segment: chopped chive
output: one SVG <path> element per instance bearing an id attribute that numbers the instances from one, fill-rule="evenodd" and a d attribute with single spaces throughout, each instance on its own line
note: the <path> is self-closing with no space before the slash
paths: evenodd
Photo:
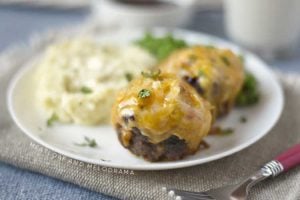
<path id="1" fill-rule="evenodd" d="M 138 94 L 139 99 L 140 98 L 144 98 L 143 99 L 148 97 L 152 94 L 151 93 L 150 91 L 146 89 L 142 89 Z"/>
<path id="2" fill-rule="evenodd" d="M 241 124 L 242 123 L 246 123 L 247 122 L 247 118 L 245 116 L 241 116 L 240 119 Z"/>
<path id="3" fill-rule="evenodd" d="M 93 140 L 89 142 L 89 147 L 96 147 L 97 145 L 96 141 L 93 139 Z"/>
<path id="4" fill-rule="evenodd" d="M 126 73 L 125 76 L 126 80 L 129 82 L 133 79 L 133 75 L 130 73 Z"/>
<path id="5" fill-rule="evenodd" d="M 97 145 L 97 144 L 95 139 L 91 139 L 85 136 L 84 139 L 85 141 L 81 143 L 75 143 L 75 145 L 83 147 L 88 146 L 93 148 L 98 146 Z"/>
<path id="6" fill-rule="evenodd" d="M 47 121 L 47 125 L 48 127 L 52 126 L 54 122 L 59 120 L 58 116 L 54 113 L 53 113 L 49 119 Z"/>
<path id="7" fill-rule="evenodd" d="M 151 78 L 154 79 L 158 78 L 161 72 L 159 69 L 157 70 L 146 72 L 143 71 L 141 72 L 142 76 L 143 76 L 147 78 Z"/>
<path id="8" fill-rule="evenodd" d="M 223 129 L 221 134 L 224 135 L 229 135 L 234 133 L 234 129 L 230 128 L 226 128 L 228 129 Z"/>
<path id="9" fill-rule="evenodd" d="M 211 45 L 206 45 L 205 47 L 209 49 L 215 49 L 215 46 Z"/>
<path id="10" fill-rule="evenodd" d="M 85 86 L 83 86 L 80 90 L 81 92 L 85 94 L 89 94 L 93 92 L 91 89 Z"/>
<path id="11" fill-rule="evenodd" d="M 228 66 L 230 65 L 230 62 L 227 57 L 223 56 L 221 58 L 224 63 Z"/>
<path id="12" fill-rule="evenodd" d="M 234 129 L 230 128 L 224 129 L 220 127 L 213 127 L 211 130 L 210 134 L 213 135 L 229 135 L 233 133 L 234 133 Z"/>
<path id="13" fill-rule="evenodd" d="M 201 68 L 198 73 L 198 76 L 201 77 L 206 76 L 205 72 L 204 72 Z"/>
<path id="14" fill-rule="evenodd" d="M 197 59 L 197 56 L 193 55 L 190 55 L 189 58 L 189 63 L 191 64 L 197 61 L 198 57 Z"/>
<path id="15" fill-rule="evenodd" d="M 246 62 L 245 61 L 245 59 L 243 55 L 241 55 L 243 54 L 239 55 L 239 58 L 242 63 Z"/>
<path id="16" fill-rule="evenodd" d="M 103 158 L 99 159 L 104 162 L 112 162 L 110 160 L 102 159 Z"/>

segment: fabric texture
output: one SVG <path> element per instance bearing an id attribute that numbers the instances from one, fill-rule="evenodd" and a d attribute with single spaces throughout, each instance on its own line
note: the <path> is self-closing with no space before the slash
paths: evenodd
<path id="1" fill-rule="evenodd" d="M 86 200 L 84 199 L 93 200 L 116 200 L 115 198 L 94 192 L 90 190 L 79 187 L 76 185 L 55 179 L 47 176 L 43 176 L 37 173 L 26 171 L 28 170 L 20 170 L 20 169 L 4 163 L 0 161 L 0 199 L 3 200 Z"/>
<path id="2" fill-rule="evenodd" d="M 154 199 L 167 199 L 167 195 L 162 192 L 161 188 L 166 186 L 195 191 L 201 191 L 239 182 L 261 167 L 265 163 L 284 150 L 300 141 L 300 76 L 283 74 L 279 74 L 284 89 L 286 101 L 283 113 L 279 121 L 269 134 L 253 145 L 231 156 L 216 161 L 201 165 L 182 169 L 159 171 L 134 171 L 134 172 L 102 167 L 80 162 L 60 155 L 37 144 L 20 131 L 11 119 L 7 109 L 6 92 L 9 81 L 14 73 L 18 70 L 18 67 L 25 63 L 32 55 L 43 50 L 56 36 L 55 33 L 41 39 L 37 39 L 32 41 L 29 46 L 19 46 L 4 53 L 0 58 L 0 160 L 21 168 L 27 169 L 69 182 L 74 183 L 86 188 L 113 196 L 122 199 Z M 282 200 L 300 200 L 300 188 L 299 184 L 300 176 L 300 168 L 298 167 L 285 174 L 280 175 L 273 180 L 269 179 L 258 185 L 251 190 L 249 200 L 263 200 L 267 199 Z"/>
<path id="3" fill-rule="evenodd" d="M 1 0 L 0 3 L 0 5 L 10 5 L 14 4 L 26 6 L 37 7 L 50 7 L 64 9 L 77 9 L 85 7 L 88 7 L 90 2 L 85 0 L 66 0 L 62 1 L 58 0 Z"/>

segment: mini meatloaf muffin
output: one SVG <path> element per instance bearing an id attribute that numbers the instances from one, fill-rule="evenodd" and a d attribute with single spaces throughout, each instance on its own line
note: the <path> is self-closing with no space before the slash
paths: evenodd
<path id="1" fill-rule="evenodd" d="M 210 130 L 212 122 L 212 106 L 205 100 L 199 96 L 193 88 L 183 81 L 172 75 L 166 74 L 162 75 L 156 74 L 146 74 L 132 81 L 127 88 L 120 92 L 114 105 L 112 111 L 112 122 L 117 131 L 119 139 L 122 145 L 136 155 L 141 156 L 145 159 L 150 161 L 175 160 L 181 159 L 187 155 L 195 153 L 199 148 L 200 143 Z"/>
<path id="2" fill-rule="evenodd" d="M 226 49 L 218 49 L 213 47 L 201 46 L 194 46 L 194 47 L 183 49 L 175 52 L 168 58 L 160 64 L 159 68 L 164 73 L 171 73 L 175 74 L 195 88 L 198 93 L 212 104 L 215 108 L 215 116 L 221 116 L 226 114 L 230 111 L 241 88 L 244 80 L 244 71 L 243 64 L 240 58 L 231 51 Z"/>

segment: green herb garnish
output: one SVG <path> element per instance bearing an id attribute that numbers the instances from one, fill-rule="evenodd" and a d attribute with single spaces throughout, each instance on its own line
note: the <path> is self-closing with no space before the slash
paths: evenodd
<path id="1" fill-rule="evenodd" d="M 143 71 L 141 72 L 142 76 L 147 77 L 145 78 L 150 78 L 154 79 L 158 78 L 161 72 L 159 69 L 157 70 L 145 72 Z"/>
<path id="2" fill-rule="evenodd" d="M 75 143 L 75 145 L 85 147 L 86 146 L 93 147 L 91 148 L 97 147 L 97 144 L 95 139 L 91 139 L 85 136 L 84 139 L 85 141 L 81 143 L 77 144 L 79 143 Z"/>
<path id="3" fill-rule="evenodd" d="M 246 123 L 247 122 L 247 118 L 245 116 L 241 116 L 240 119 L 241 124 L 242 123 Z"/>
<path id="4" fill-rule="evenodd" d="M 48 127 L 52 126 L 54 122 L 59 120 L 58 116 L 54 113 L 53 113 L 49 119 L 47 121 L 47 125 Z"/>
<path id="5" fill-rule="evenodd" d="M 207 75 L 205 73 L 201 68 L 198 73 L 199 78 L 200 77 L 203 77 Z"/>
<path id="6" fill-rule="evenodd" d="M 189 58 L 189 63 L 193 63 L 197 61 L 197 59 L 198 59 L 196 55 L 190 55 Z"/>
<path id="7" fill-rule="evenodd" d="M 205 47 L 209 49 L 215 49 L 215 46 L 211 45 L 206 45 Z"/>
<path id="8" fill-rule="evenodd" d="M 233 133 L 234 133 L 234 129 L 230 128 L 222 129 L 224 128 L 218 127 L 213 127 L 210 132 L 210 135 L 229 135 Z"/>
<path id="9" fill-rule="evenodd" d="M 133 75 L 130 73 L 126 73 L 125 76 L 126 80 L 129 82 L 133 79 Z"/>
<path id="10" fill-rule="evenodd" d="M 259 95 L 258 86 L 257 82 L 255 78 L 252 74 L 248 73 L 246 73 L 245 79 L 241 90 L 238 95 L 236 100 L 236 104 L 239 106 L 249 106 L 254 104 L 258 102 L 260 97 Z"/>
<path id="11" fill-rule="evenodd" d="M 148 97 L 152 94 L 151 93 L 150 91 L 146 89 L 142 89 L 138 94 L 139 99 L 140 98 L 144 98 L 143 99 Z"/>
<path id="12" fill-rule="evenodd" d="M 183 48 L 188 46 L 187 45 L 185 41 L 174 37 L 170 34 L 166 35 L 167 36 L 159 37 L 155 36 L 150 33 L 146 33 L 143 38 L 135 42 L 138 44 L 138 45 L 146 50 L 156 57 L 158 60 L 162 60 L 168 56 L 173 52 L 178 49 L 179 49 Z"/>
<path id="13" fill-rule="evenodd" d="M 223 129 L 222 131 L 222 135 L 229 135 L 234 133 L 234 129 L 230 128 L 226 128 L 228 129 Z"/>
<path id="14" fill-rule="evenodd" d="M 102 159 L 100 159 L 101 161 L 106 162 L 112 162 L 110 160 Z"/>
<path id="15" fill-rule="evenodd" d="M 243 55 L 239 55 L 239 58 L 243 64 L 245 61 L 245 59 Z"/>
<path id="16" fill-rule="evenodd" d="M 223 56 L 221 58 L 224 63 L 228 66 L 230 65 L 230 62 L 227 57 Z"/>
<path id="17" fill-rule="evenodd" d="M 85 94 L 89 94 L 93 92 L 91 89 L 85 86 L 83 86 L 80 90 L 81 92 Z"/>

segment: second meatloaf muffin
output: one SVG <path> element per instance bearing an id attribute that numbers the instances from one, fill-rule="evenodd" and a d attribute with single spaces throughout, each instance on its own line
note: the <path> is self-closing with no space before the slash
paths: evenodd
<path id="1" fill-rule="evenodd" d="M 211 105 L 205 100 L 199 96 L 193 88 L 183 81 L 177 78 L 173 75 L 165 74 L 163 75 L 151 75 L 145 77 L 141 77 L 132 81 L 128 87 L 119 93 L 112 110 L 112 122 L 117 131 L 119 139 L 122 145 L 133 153 L 150 161 L 173 160 L 178 160 L 197 151 L 202 140 L 208 133 L 211 127 L 212 120 Z"/>
<path id="2" fill-rule="evenodd" d="M 233 106 L 236 98 L 243 84 L 244 78 L 244 71 L 243 64 L 239 57 L 237 56 L 230 50 L 204 46 L 196 46 L 184 49 L 175 52 L 160 64 L 159 68 L 164 73 L 170 73 L 175 74 L 180 78 L 190 84 L 198 93 L 212 104 L 215 108 L 215 116 L 221 116 L 227 114 Z"/>

